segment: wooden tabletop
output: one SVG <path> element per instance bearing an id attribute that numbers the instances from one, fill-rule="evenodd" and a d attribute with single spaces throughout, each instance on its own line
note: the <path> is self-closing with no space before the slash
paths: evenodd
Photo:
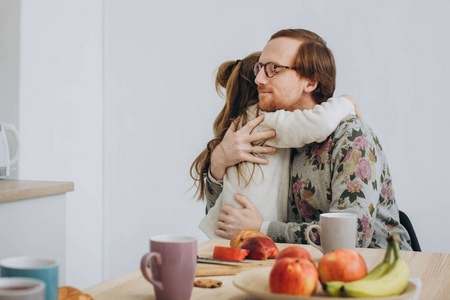
<path id="1" fill-rule="evenodd" d="M 72 191 L 74 190 L 74 184 L 71 182 L 63 182 L 41 181 L 15 180 L 0 180 L 0 203 L 33 198 L 52 195 L 60 194 Z"/>
<path id="2" fill-rule="evenodd" d="M 422 290 L 419 299 L 449 299 L 450 291 L 450 281 L 449 254 L 437 253 L 402 251 L 402 255 L 409 265 L 411 278 L 420 278 L 422 281 Z M 86 289 L 84 292 L 89 294 L 96 300 L 136 300 L 143 299 L 148 300 L 155 299 L 153 287 L 141 274 L 140 268 L 133 271 Z M 216 289 L 206 289 L 194 287 L 191 298 L 193 300 L 226 299 L 240 300 L 241 299 L 256 299 L 249 296 L 244 292 L 233 285 L 232 281 L 234 277 L 233 275 L 219 275 L 222 274 L 235 274 L 246 269 L 258 267 L 250 264 L 243 266 L 223 266 L 199 263 L 197 266 L 197 276 L 206 276 L 223 281 L 223 287 Z M 367 266 L 369 270 L 381 262 L 385 254 L 385 250 L 373 249 L 365 249 L 357 248 L 356 251 L 360 253 L 366 262 Z M 200 256 L 211 256 L 214 246 L 218 245 L 225 246 L 229 246 L 229 240 L 211 240 L 198 245 L 198 252 Z M 321 252 L 309 245 L 301 245 L 309 251 L 317 263 L 322 256 Z M 291 244 L 277 244 L 280 251 Z M 274 260 L 269 260 L 262 263 L 262 265 L 273 265 Z"/>

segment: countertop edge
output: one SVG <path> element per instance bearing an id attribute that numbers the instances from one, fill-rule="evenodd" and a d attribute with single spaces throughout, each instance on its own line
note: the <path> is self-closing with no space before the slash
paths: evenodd
<path id="1" fill-rule="evenodd" d="M 74 189 L 74 182 L 41 181 L 21 180 L 0 180 L 0 204 L 2 203 L 27 199 L 40 197 L 60 194 L 73 191 Z"/>

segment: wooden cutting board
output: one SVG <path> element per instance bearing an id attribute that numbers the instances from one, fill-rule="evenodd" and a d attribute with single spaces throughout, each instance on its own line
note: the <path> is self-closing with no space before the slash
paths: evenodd
<path id="1" fill-rule="evenodd" d="M 197 277 L 213 276 L 230 275 L 234 275 L 240 272 L 250 269 L 260 267 L 265 267 L 274 265 L 276 259 L 262 260 L 250 260 L 246 259 L 242 263 L 230 265 L 224 265 L 205 263 L 197 263 L 196 272 Z M 213 251 L 215 246 L 219 246 L 230 247 L 230 241 L 222 239 L 212 239 L 200 245 L 197 251 L 200 258 L 212 258 Z M 322 256 L 321 252 L 314 248 L 308 245 L 300 245 L 306 248 L 317 262 Z M 283 244 L 275 243 L 280 251 L 288 246 L 292 244 Z"/>

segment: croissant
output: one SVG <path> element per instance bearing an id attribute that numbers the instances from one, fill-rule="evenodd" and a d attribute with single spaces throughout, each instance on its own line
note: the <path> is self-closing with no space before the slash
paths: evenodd
<path id="1" fill-rule="evenodd" d="M 60 287 L 58 291 L 58 300 L 95 300 L 88 294 L 86 294 L 79 290 L 73 287 L 67 286 L 63 286 L 65 287 Z"/>
<path id="2" fill-rule="evenodd" d="M 237 233 L 230 241 L 230 247 L 235 248 L 241 248 L 242 243 L 248 238 L 253 237 L 265 237 L 270 239 L 268 236 L 258 231 L 251 229 L 246 229 Z"/>

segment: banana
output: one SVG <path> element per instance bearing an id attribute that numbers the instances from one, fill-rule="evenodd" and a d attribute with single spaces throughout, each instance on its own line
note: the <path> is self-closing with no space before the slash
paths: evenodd
<path id="1" fill-rule="evenodd" d="M 371 270 L 368 274 L 358 281 L 368 280 L 372 280 L 377 279 L 384 275 L 390 266 L 391 252 L 391 245 L 392 244 L 388 243 L 385 256 L 382 262 Z M 342 286 L 347 283 L 341 281 L 331 281 L 333 282 L 328 282 L 322 285 L 324 291 L 331 296 L 335 297 L 342 296 L 340 291 Z"/>
<path id="2" fill-rule="evenodd" d="M 387 271 L 389 268 L 391 264 L 390 262 L 391 258 L 391 252 L 392 248 L 391 243 L 388 243 L 388 245 L 386 251 L 385 256 L 382 262 L 374 268 L 364 277 L 360 280 L 372 280 L 377 279 L 384 275 Z"/>
<path id="3" fill-rule="evenodd" d="M 329 281 L 331 282 L 324 283 L 322 286 L 323 290 L 329 295 L 333 297 L 337 297 L 341 296 L 340 290 L 345 283 L 346 282 L 340 281 Z"/>
<path id="4" fill-rule="evenodd" d="M 377 279 L 369 280 L 361 280 L 345 283 L 341 289 L 341 295 L 348 297 L 382 297 L 398 295 L 406 288 L 409 278 L 409 267 L 405 260 L 402 259 L 398 242 L 395 236 L 388 237 L 388 241 L 393 247 L 395 258 L 393 262 L 384 275 Z"/>

